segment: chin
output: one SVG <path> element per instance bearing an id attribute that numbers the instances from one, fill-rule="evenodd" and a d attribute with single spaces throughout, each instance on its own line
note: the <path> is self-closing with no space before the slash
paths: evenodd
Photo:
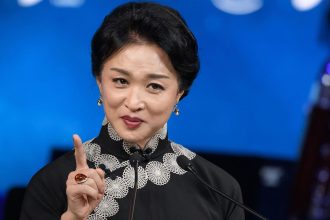
<path id="1" fill-rule="evenodd" d="M 141 135 L 137 134 L 138 133 L 134 134 L 134 131 L 124 131 L 126 132 L 122 132 L 121 135 L 119 132 L 119 136 L 121 136 L 124 140 L 129 142 L 132 143 L 136 143 L 141 142 Z"/>

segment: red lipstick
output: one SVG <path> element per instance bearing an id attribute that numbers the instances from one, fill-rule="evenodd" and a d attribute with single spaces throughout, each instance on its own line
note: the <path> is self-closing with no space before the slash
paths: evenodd
<path id="1" fill-rule="evenodd" d="M 137 117 L 131 117 L 126 115 L 126 116 L 121 117 L 123 120 L 125 124 L 128 128 L 133 129 L 139 127 L 140 125 L 143 121 L 143 120 Z"/>

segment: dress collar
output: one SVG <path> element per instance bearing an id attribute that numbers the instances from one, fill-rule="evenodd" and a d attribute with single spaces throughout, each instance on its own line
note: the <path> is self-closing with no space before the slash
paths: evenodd
<path id="1" fill-rule="evenodd" d="M 118 134 L 110 123 L 105 119 L 102 124 L 102 127 L 99 136 L 95 139 L 101 147 L 101 152 L 105 154 L 111 154 L 117 157 L 125 160 L 129 158 L 129 157 L 134 151 L 139 150 L 143 154 L 149 157 L 150 159 L 155 158 L 165 153 L 168 148 L 170 143 L 169 144 L 167 133 L 167 123 L 158 131 L 150 139 L 143 150 L 140 150 L 136 144 L 128 142 L 122 139 Z"/>

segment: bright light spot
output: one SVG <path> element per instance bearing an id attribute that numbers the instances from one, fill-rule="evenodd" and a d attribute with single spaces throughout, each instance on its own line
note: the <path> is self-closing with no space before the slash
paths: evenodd
<path id="1" fill-rule="evenodd" d="M 41 2 L 43 0 L 18 0 L 18 5 L 24 7 L 30 7 L 35 5 Z"/>
<path id="2" fill-rule="evenodd" d="M 322 76 L 321 81 L 323 85 L 328 87 L 329 85 L 330 87 L 330 75 L 326 74 L 325 74 L 323 75 Z"/>
<path id="3" fill-rule="evenodd" d="M 263 5 L 263 0 L 211 0 L 215 7 L 227 13 L 237 15 L 243 15 L 252 13 L 260 9 Z"/>
<path id="4" fill-rule="evenodd" d="M 54 6 L 61 7 L 80 7 L 84 2 L 84 0 L 50 0 L 50 1 Z"/>
<path id="5" fill-rule="evenodd" d="M 260 176 L 264 186 L 271 187 L 276 187 L 279 185 L 283 175 L 284 175 L 284 171 L 281 167 L 273 166 L 263 166 L 259 172 L 259 174 Z"/>
<path id="6" fill-rule="evenodd" d="M 305 11 L 310 10 L 315 7 L 319 4 L 320 4 L 322 0 L 291 0 L 293 7 L 297 10 L 301 11 Z"/>

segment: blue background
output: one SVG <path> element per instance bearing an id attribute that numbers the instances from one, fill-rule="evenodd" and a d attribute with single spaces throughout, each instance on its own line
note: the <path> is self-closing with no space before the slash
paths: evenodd
<path id="1" fill-rule="evenodd" d="M 301 12 L 294 9 L 289 0 L 265 1 L 263 7 L 255 13 L 244 15 L 232 15 L 218 9 L 209 1 L 202 0 L 174 1 L 164 0 L 159 2 L 172 6 L 180 11 L 199 41 L 201 64 L 201 70 L 189 96 L 180 103 L 181 116 L 170 118 L 169 127 L 170 138 L 194 150 L 226 154 L 253 155 L 268 158 L 275 158 L 297 160 L 308 117 L 308 111 L 314 97 L 313 86 L 320 76 L 322 66 L 328 57 L 328 49 L 320 34 L 325 26 L 325 13 L 329 4 L 324 0 L 316 7 L 308 11 Z M 6 192 L 10 186 L 26 184 L 34 173 L 49 161 L 51 149 L 56 147 L 70 150 L 72 143 L 72 133 L 78 133 L 85 141 L 97 135 L 103 118 L 103 109 L 97 107 L 98 90 L 91 73 L 90 60 L 90 41 L 94 32 L 101 22 L 105 14 L 124 1 L 87 0 L 79 8 L 70 8 L 56 7 L 48 1 L 44 1 L 32 7 L 20 7 L 14 0 L 1 0 L 0 5 L 0 153 L 0 195 Z"/>

